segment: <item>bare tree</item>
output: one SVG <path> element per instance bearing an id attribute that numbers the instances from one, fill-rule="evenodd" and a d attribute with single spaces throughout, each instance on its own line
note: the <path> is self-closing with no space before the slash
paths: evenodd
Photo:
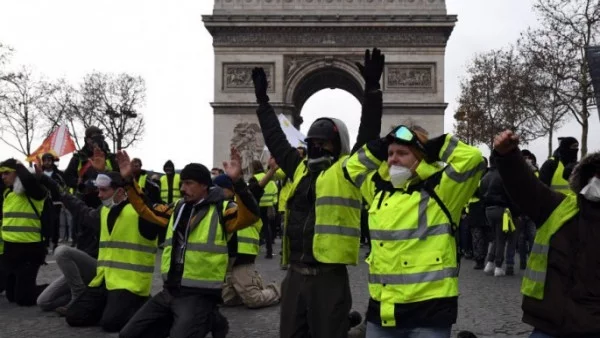
<path id="1" fill-rule="evenodd" d="M 462 81 L 459 102 L 459 108 L 455 115 L 457 121 L 456 130 L 459 135 L 473 144 L 486 144 L 491 147 L 495 135 L 504 129 L 509 128 L 519 133 L 525 144 L 544 135 L 544 131 L 536 126 L 532 111 L 527 107 L 525 98 L 529 95 L 531 90 L 527 76 L 527 67 L 514 47 L 502 50 L 495 50 L 476 56 L 467 70 L 467 78 Z"/>
<path id="2" fill-rule="evenodd" d="M 558 40 L 550 36 L 546 36 L 541 40 L 543 32 L 536 30 L 529 30 L 523 34 L 521 41 L 521 52 L 524 56 L 528 73 L 528 82 L 531 87 L 529 95 L 525 97 L 526 105 L 533 112 L 536 124 L 542 128 L 548 135 L 548 157 L 552 157 L 553 149 L 554 132 L 564 124 L 570 117 L 568 106 L 562 98 L 560 94 L 568 84 L 566 77 L 569 65 L 568 54 L 561 46 Z"/>
<path id="3" fill-rule="evenodd" d="M 80 107 L 81 111 L 92 115 L 95 121 L 105 129 L 108 137 L 113 143 L 113 150 L 125 149 L 141 139 L 144 131 L 144 120 L 139 110 L 145 105 L 145 83 L 142 78 L 123 73 L 118 75 L 99 73 L 92 73 L 85 77 L 80 91 L 82 98 Z"/>
<path id="4" fill-rule="evenodd" d="M 596 0 L 536 0 L 534 7 L 539 16 L 542 26 L 536 39 L 542 44 L 547 39 L 552 39 L 562 48 L 564 53 L 561 57 L 566 66 L 566 71 L 564 75 L 565 84 L 557 92 L 558 97 L 581 126 L 582 132 L 580 143 L 582 156 L 587 155 L 587 150 L 590 110 L 593 106 L 593 91 L 586 54 L 586 48 L 597 42 L 600 36 L 600 2 Z"/>
<path id="5" fill-rule="evenodd" d="M 0 98 L 0 117 L 2 121 L 0 128 L 0 140 L 12 148 L 29 157 L 31 151 L 32 143 L 44 122 L 44 111 L 48 105 L 48 101 L 55 89 L 50 83 L 33 75 L 31 70 L 24 67 L 16 75 L 4 78 L 0 83 L 0 92 L 4 93 L 2 98 Z"/>

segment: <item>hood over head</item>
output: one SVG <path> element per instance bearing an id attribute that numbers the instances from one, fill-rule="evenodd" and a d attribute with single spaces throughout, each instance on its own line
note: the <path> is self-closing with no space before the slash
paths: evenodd
<path id="1" fill-rule="evenodd" d="M 163 170 L 168 167 L 173 168 L 174 168 L 174 164 L 171 160 L 167 160 L 164 165 L 163 168 Z"/>
<path id="2" fill-rule="evenodd" d="M 598 172 L 600 172 L 600 152 L 596 152 L 587 155 L 575 166 L 572 172 L 569 180 L 570 188 L 577 194 L 588 184 L 590 179 Z"/>
<path id="3" fill-rule="evenodd" d="M 338 119 L 333 118 L 329 118 L 335 125 L 338 129 L 340 140 L 340 147 L 341 145 L 339 157 L 340 156 L 349 155 L 351 150 L 349 134 L 347 127 L 343 121 Z"/>
<path id="4" fill-rule="evenodd" d="M 577 162 L 578 150 L 578 146 L 579 142 L 573 137 L 565 137 L 560 139 L 558 150 L 558 154 L 561 161 L 564 165 L 571 163 Z"/>

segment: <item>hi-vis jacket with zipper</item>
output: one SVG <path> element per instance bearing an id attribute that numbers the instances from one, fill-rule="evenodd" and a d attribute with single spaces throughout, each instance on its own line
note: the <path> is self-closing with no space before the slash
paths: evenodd
<path id="1" fill-rule="evenodd" d="M 399 316 L 397 307 L 406 304 L 458 296 L 458 284 L 457 251 L 454 231 L 448 218 L 434 198 L 423 189 L 410 189 L 421 182 L 438 177 L 433 189 L 447 208 L 454 223 L 458 223 L 463 207 L 474 194 L 485 167 L 481 153 L 477 148 L 466 145 L 451 135 L 443 135 L 434 142 L 437 146 L 435 159 L 447 163 L 446 168 L 439 164 L 429 164 L 422 160 L 416 169 L 417 177 L 413 178 L 401 189 L 394 189 L 389 183 L 383 186 L 380 182 L 389 180 L 388 165 L 380 158 L 375 157 L 374 146 L 382 143 L 371 142 L 349 158 L 346 164 L 346 171 L 369 205 L 369 226 L 372 244 L 371 254 L 367 260 L 369 267 L 369 290 L 371 298 L 380 306 L 378 316 L 381 320 L 381 325 L 390 327 L 411 325 L 404 316 Z M 377 187 L 388 186 L 384 190 Z"/>

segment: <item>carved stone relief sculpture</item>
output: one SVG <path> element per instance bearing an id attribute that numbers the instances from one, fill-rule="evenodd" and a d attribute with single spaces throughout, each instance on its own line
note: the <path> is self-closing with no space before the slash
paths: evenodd
<path id="1" fill-rule="evenodd" d="M 273 92 L 274 84 L 274 64 L 270 63 L 262 63 L 250 64 L 246 63 L 242 64 L 232 63 L 223 63 L 223 86 L 225 91 L 242 91 L 253 90 L 254 88 L 252 80 L 252 70 L 256 67 L 263 67 L 267 76 L 269 83 L 269 92 Z"/>
<path id="2" fill-rule="evenodd" d="M 242 168 L 245 178 L 252 174 L 251 165 L 252 161 L 256 159 L 261 159 L 265 144 L 260 127 L 257 123 L 251 122 L 242 122 L 235 125 L 233 129 L 233 136 L 231 140 L 231 146 L 236 147 L 239 151 L 242 158 Z"/>
<path id="3" fill-rule="evenodd" d="M 386 65 L 385 76 L 385 90 L 406 90 L 429 91 L 435 90 L 435 64 L 391 64 Z"/>

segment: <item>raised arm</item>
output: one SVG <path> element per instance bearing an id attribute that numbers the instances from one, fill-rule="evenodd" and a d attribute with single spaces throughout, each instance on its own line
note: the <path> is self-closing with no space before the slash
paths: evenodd
<path id="1" fill-rule="evenodd" d="M 564 199 L 564 195 L 554 191 L 539 180 L 528 166 L 521 154 L 518 147 L 519 139 L 512 131 L 505 131 L 497 136 L 494 143 L 494 150 L 498 155 L 496 162 L 497 167 L 504 183 L 505 188 L 509 196 L 515 204 L 519 206 L 522 213 L 530 217 L 535 224 L 539 226 L 543 224 L 553 211 Z"/>
<path id="2" fill-rule="evenodd" d="M 279 121 L 272 107 L 269 103 L 269 98 L 267 94 L 268 82 L 263 68 L 255 68 L 252 74 L 258 106 L 257 115 L 265 142 L 270 152 L 285 173 L 289 178 L 293 178 L 297 166 L 301 163 L 302 159 L 295 148 L 290 144 L 281 128 Z"/>
<path id="3" fill-rule="evenodd" d="M 382 95 L 380 83 L 380 79 L 383 72 L 385 57 L 378 48 L 374 48 L 372 54 L 367 49 L 365 52 L 365 58 L 364 65 L 357 63 L 356 64 L 365 82 L 364 94 L 363 98 L 360 125 L 356 142 L 352 150 L 352 154 L 357 151 L 368 142 L 379 138 L 381 131 L 382 107 Z"/>

